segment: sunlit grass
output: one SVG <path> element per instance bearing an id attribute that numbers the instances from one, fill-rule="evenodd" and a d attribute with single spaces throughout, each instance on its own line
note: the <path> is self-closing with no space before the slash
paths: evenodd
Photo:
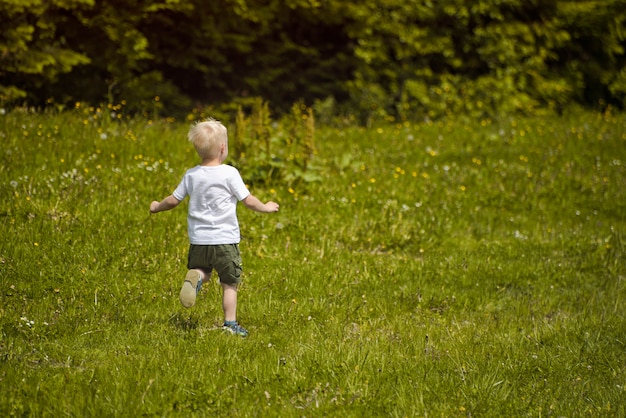
<path id="1" fill-rule="evenodd" d="M 184 208 L 150 217 L 147 204 L 172 192 L 186 168 L 198 163 L 183 123 L 119 117 L 79 107 L 73 112 L 47 116 L 17 111 L 1 116 L 1 175 L 0 306 L 0 411 L 4 415 L 136 416 L 140 415 L 257 416 L 530 416 L 625 415 L 626 353 L 624 338 L 626 195 L 626 124 L 623 115 L 585 113 L 569 117 L 387 124 L 368 129 L 317 128 L 315 163 L 324 179 L 320 182 L 258 186 L 253 192 L 260 197 L 279 201 L 282 211 L 272 216 L 240 210 L 245 278 L 240 294 L 239 319 L 252 333 L 247 339 L 228 337 L 215 327 L 222 321 L 218 283 L 208 283 L 192 311 L 180 308 L 177 294 L 185 269 L 187 242 Z"/>

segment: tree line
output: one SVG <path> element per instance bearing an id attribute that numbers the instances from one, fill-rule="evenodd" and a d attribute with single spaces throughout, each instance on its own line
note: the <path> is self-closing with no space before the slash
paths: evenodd
<path id="1" fill-rule="evenodd" d="M 435 118 L 456 113 L 485 116 L 514 112 L 534 112 L 544 109 L 560 110 L 574 103 L 589 106 L 626 105 L 626 0 L 191 0 L 3 0 L 0 4 L 0 104 L 38 106 L 86 103 L 124 103 L 133 110 L 150 108 L 169 113 L 183 112 L 195 107 L 248 102 L 260 96 L 279 112 L 288 110 L 299 100 L 326 110 L 355 115 L 362 121 L 378 116 Z"/>

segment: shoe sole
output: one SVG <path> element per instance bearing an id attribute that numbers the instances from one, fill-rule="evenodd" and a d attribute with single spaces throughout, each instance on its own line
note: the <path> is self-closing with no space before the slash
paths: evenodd
<path id="1" fill-rule="evenodd" d="M 180 291 L 180 296 L 179 296 L 181 304 L 186 308 L 191 308 L 195 304 L 197 293 L 197 285 L 201 277 L 200 273 L 192 270 L 187 272 L 184 282 Z"/>

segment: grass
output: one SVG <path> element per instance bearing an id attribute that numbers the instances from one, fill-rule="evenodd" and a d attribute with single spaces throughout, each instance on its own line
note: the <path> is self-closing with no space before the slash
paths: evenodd
<path id="1" fill-rule="evenodd" d="M 184 276 L 187 246 L 185 208 L 150 217 L 148 204 L 169 194 L 197 157 L 185 138 L 187 125 L 170 121 L 129 120 L 113 123 L 98 117 L 99 111 L 79 111 L 46 115 L 17 111 L 1 116 L 0 251 L 0 413 L 4 416 L 519 416 L 626 416 L 625 264 L 626 200 L 626 127 L 624 115 L 580 113 L 563 117 L 382 125 L 372 128 L 318 129 L 315 161 L 325 181 L 296 185 L 252 185 L 255 195 L 281 203 L 281 212 L 270 216 L 239 209 L 245 277 L 239 296 L 239 320 L 252 334 L 245 339 L 224 335 L 217 327 L 222 321 L 218 283 L 205 285 L 195 308 L 186 311 L 178 303 L 178 291 Z"/>

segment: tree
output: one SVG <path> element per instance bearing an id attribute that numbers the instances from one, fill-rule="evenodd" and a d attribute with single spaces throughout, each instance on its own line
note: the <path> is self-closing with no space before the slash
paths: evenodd
<path id="1" fill-rule="evenodd" d="M 78 0 L 66 1 L 52 0 L 48 1 L 38 0 L 14 0 L 0 2 L 0 21 L 4 22 L 0 35 L 0 102 L 11 102 L 28 97 L 29 90 L 40 88 L 63 73 L 68 73 L 77 66 L 89 63 L 91 58 L 84 54 L 67 47 L 65 39 L 57 35 L 57 27 L 63 24 L 62 12 L 68 8 L 79 8 L 92 5 L 94 0 Z"/>
<path id="2" fill-rule="evenodd" d="M 576 98 L 579 102 L 590 104 L 609 103 L 624 104 L 626 89 L 624 85 L 624 73 L 626 66 L 626 59 L 624 52 L 626 33 L 626 0 L 596 0 L 594 1 L 561 1 L 558 5 L 560 22 L 563 28 L 569 34 L 567 41 L 555 49 L 558 59 L 554 66 L 560 72 L 567 76 L 569 84 L 575 86 Z"/>
<path id="3" fill-rule="evenodd" d="M 100 0 L 6 0 L 0 4 L 0 18 L 6 23 L 0 30 L 0 101 L 41 105 L 53 100 L 60 103 L 87 101 L 93 103 L 125 101 L 134 111 L 163 105 L 167 112 L 186 111 L 193 105 L 200 107 L 233 102 L 252 102 L 256 96 L 268 100 L 273 110 L 287 112 L 293 103 L 301 99 L 308 103 L 331 97 L 366 123 L 373 118 L 391 116 L 402 118 L 439 117 L 463 112 L 473 117 L 491 117 L 510 112 L 534 112 L 544 108 L 560 109 L 575 101 L 585 104 L 624 104 L 626 96 L 625 43 L 626 0 L 263 0 Z"/>

